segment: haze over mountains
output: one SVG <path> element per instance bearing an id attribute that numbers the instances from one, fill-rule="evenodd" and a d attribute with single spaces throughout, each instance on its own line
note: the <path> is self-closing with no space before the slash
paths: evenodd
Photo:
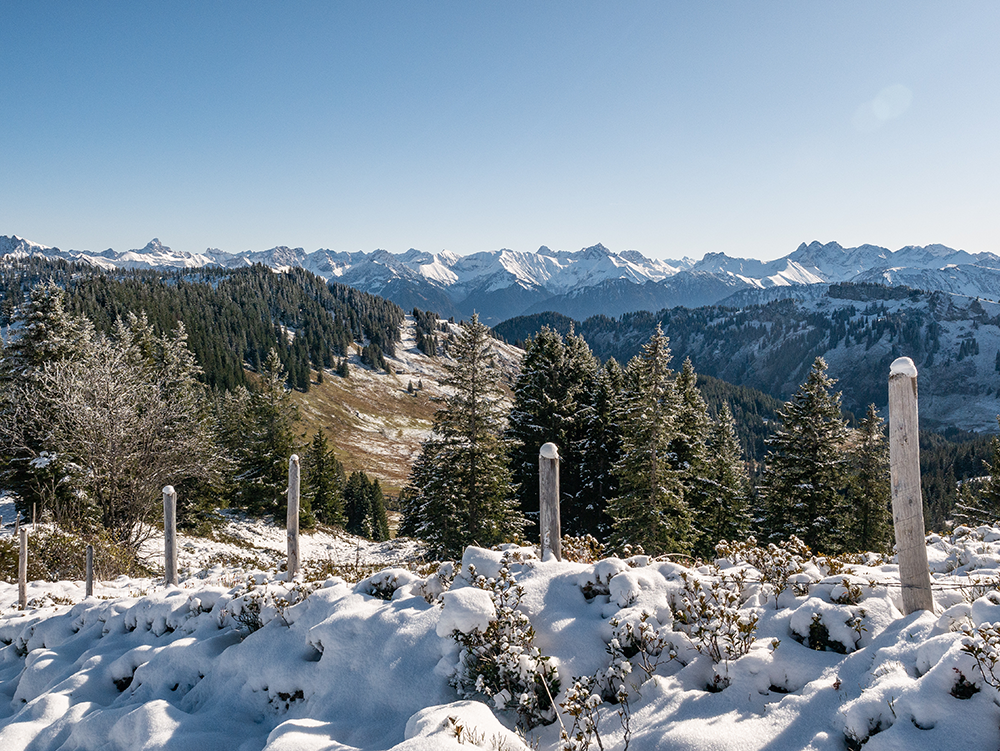
<path id="1" fill-rule="evenodd" d="M 515 316 L 552 310 L 581 320 L 597 313 L 615 317 L 631 311 L 710 305 L 732 299 L 746 305 L 803 285 L 852 281 L 907 286 L 991 299 L 1000 298 L 1000 256 L 990 252 L 970 253 L 941 245 L 907 246 L 895 251 L 873 245 L 845 248 L 836 242 L 801 244 L 794 252 L 769 262 L 710 253 L 698 261 L 688 258 L 666 261 L 651 259 L 634 250 L 615 252 L 599 244 L 575 252 L 555 251 L 543 246 L 533 253 L 504 249 L 461 256 L 445 251 L 436 254 L 413 249 L 399 255 L 382 250 L 363 252 L 312 251 L 281 246 L 266 250 L 230 253 L 210 248 L 200 254 L 173 250 L 155 238 L 142 249 L 123 251 L 59 250 L 13 236 L 0 236 L 0 257 L 42 256 L 89 263 L 97 267 L 138 269 L 219 267 L 232 268 L 258 263 L 274 268 L 302 267 L 318 275 L 387 298 L 407 309 L 415 306 L 462 319 L 476 312 L 491 325 Z"/>

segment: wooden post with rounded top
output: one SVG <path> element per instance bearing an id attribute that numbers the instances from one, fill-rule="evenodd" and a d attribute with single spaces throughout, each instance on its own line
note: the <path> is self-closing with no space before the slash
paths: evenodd
<path id="1" fill-rule="evenodd" d="M 88 598 L 93 596 L 94 570 L 94 552 L 92 543 L 86 546 L 86 592 L 85 596 Z"/>
<path id="2" fill-rule="evenodd" d="M 559 496 L 559 454 L 556 444 L 549 442 L 540 447 L 539 458 L 540 525 L 542 560 L 546 559 L 550 553 L 557 560 L 561 560 L 561 542 Z"/>
<path id="3" fill-rule="evenodd" d="M 892 508 L 904 614 L 920 610 L 934 611 L 934 607 L 926 549 L 919 460 L 917 385 L 917 369 L 909 357 L 901 357 L 892 362 L 889 379 L 889 435 Z"/>
<path id="4" fill-rule="evenodd" d="M 169 586 L 178 584 L 177 565 L 176 511 L 177 494 L 173 486 L 167 485 L 162 489 L 164 514 L 164 545 L 165 567 L 165 584 Z"/>
<path id="5" fill-rule="evenodd" d="M 300 495 L 300 466 L 299 457 L 293 454 L 289 461 L 288 487 L 287 494 L 287 518 L 286 522 L 287 532 L 287 581 L 292 582 L 299 568 L 299 517 Z"/>
<path id="6" fill-rule="evenodd" d="M 24 610 L 27 604 L 27 558 L 28 554 L 27 541 L 27 529 L 24 525 L 19 527 L 19 539 L 20 545 L 18 571 L 18 597 L 19 609 Z"/>

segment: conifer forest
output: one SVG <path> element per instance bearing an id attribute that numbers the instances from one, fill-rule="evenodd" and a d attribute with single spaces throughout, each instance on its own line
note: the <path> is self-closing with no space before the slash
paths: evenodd
<path id="1" fill-rule="evenodd" d="M 505 374 L 495 356 L 495 334 L 476 318 L 450 326 L 431 312 L 413 309 L 418 351 L 443 362 L 445 397 L 398 498 L 387 497 L 375 473 L 348 471 L 322 428 L 303 439 L 295 430 L 301 416 L 292 392 L 304 393 L 327 378 L 351 378 L 352 367 L 384 372 L 399 343 L 405 312 L 393 303 L 296 269 L 280 274 L 259 265 L 233 270 L 83 272 L 69 263 L 27 259 L 4 267 L 0 280 L 3 350 L 0 359 L 1 486 L 14 492 L 23 518 L 39 515 L 71 531 L 136 555 L 157 519 L 160 488 L 170 483 L 179 489 L 181 528 L 205 532 L 217 522 L 219 508 L 281 519 L 289 455 L 303 455 L 302 527 L 333 526 L 376 541 L 399 535 L 421 539 L 434 559 L 457 558 L 466 546 L 536 539 L 538 519 L 538 447 L 550 441 L 560 446 L 562 533 L 620 553 L 672 554 L 707 560 L 721 541 L 754 539 L 775 543 L 795 537 L 814 550 L 832 554 L 892 549 L 886 420 L 873 403 L 861 418 L 842 409 L 840 391 L 819 356 L 787 402 L 698 373 L 690 356 L 678 364 L 660 325 L 627 361 L 597 357 L 584 335 L 554 319 L 524 337 L 518 371 Z M 922 438 L 927 525 L 975 524 L 1000 516 L 1000 448 L 996 438 L 960 442 L 930 432 Z M 398 509 L 398 530 L 390 522 L 389 509 Z"/>

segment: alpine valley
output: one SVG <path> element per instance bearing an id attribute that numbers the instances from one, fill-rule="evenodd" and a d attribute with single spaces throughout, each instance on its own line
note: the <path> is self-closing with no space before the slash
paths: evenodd
<path id="1" fill-rule="evenodd" d="M 238 269 L 259 264 L 277 270 L 300 268 L 320 277 L 388 299 L 404 309 L 432 310 L 442 317 L 467 318 L 475 312 L 509 342 L 523 341 L 545 324 L 566 332 L 572 324 L 599 356 L 628 360 L 659 323 L 670 338 L 676 362 L 690 356 L 699 373 L 757 389 L 783 400 L 793 392 L 816 356 L 824 355 L 844 394 L 844 407 L 861 412 L 872 401 L 884 411 L 888 364 L 899 355 L 912 356 L 921 372 L 921 418 L 928 426 L 994 432 L 1000 405 L 1000 256 L 989 252 L 971 253 L 939 245 L 907 246 L 894 251 L 873 245 L 846 248 L 835 242 L 803 244 L 785 257 L 767 262 L 712 253 L 699 260 L 655 261 L 634 250 L 614 252 L 599 244 L 575 252 L 555 251 L 543 246 L 533 253 L 501 249 L 462 256 L 449 252 L 341 252 L 282 247 L 233 254 L 210 248 L 200 253 L 173 250 L 155 239 L 139 250 L 65 251 L 12 236 L 0 236 L 0 259 L 56 258 L 101 270 L 157 270 Z"/>

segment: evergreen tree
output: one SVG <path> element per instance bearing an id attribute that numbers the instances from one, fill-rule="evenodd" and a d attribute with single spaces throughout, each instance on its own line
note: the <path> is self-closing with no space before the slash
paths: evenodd
<path id="1" fill-rule="evenodd" d="M 40 515 L 50 511 L 62 517 L 78 507 L 71 486 L 62 480 L 67 476 L 69 457 L 56 454 L 46 442 L 46 428 L 55 415 L 40 412 L 45 404 L 42 381 L 45 365 L 82 359 L 91 352 L 94 336 L 93 325 L 85 318 L 72 316 L 66 311 L 64 291 L 51 280 L 32 287 L 27 302 L 14 317 L 14 325 L 20 329 L 19 335 L 4 347 L 0 364 L 0 475 L 5 487 L 15 492 L 17 510 L 25 517 L 30 517 L 34 507 Z"/>
<path id="2" fill-rule="evenodd" d="M 891 511 L 891 495 L 888 444 L 883 429 L 883 420 L 879 417 L 876 407 L 872 404 L 857 429 L 850 432 L 848 456 L 851 465 L 849 495 L 848 535 L 845 541 L 845 550 L 856 552 L 873 551 L 886 553 L 891 551 L 894 540 L 894 532 Z"/>
<path id="3" fill-rule="evenodd" d="M 723 402 L 717 419 L 712 423 L 710 436 L 707 444 L 706 475 L 709 486 L 706 493 L 706 502 L 700 513 L 699 523 L 703 532 L 697 553 L 704 558 L 711 558 L 716 544 L 723 540 L 731 541 L 744 539 L 749 532 L 752 520 L 750 510 L 750 486 L 749 477 L 735 429 L 735 423 L 727 403 Z"/>
<path id="4" fill-rule="evenodd" d="M 684 488 L 679 475 L 672 462 L 671 444 L 677 438 L 677 421 L 680 405 L 674 375 L 669 366 L 671 355 L 667 338 L 659 326 L 641 353 L 629 363 L 626 370 L 623 397 L 622 457 L 615 470 L 620 484 L 619 495 L 609 502 L 607 510 L 613 520 L 612 545 L 619 550 L 626 545 L 641 545 L 647 552 L 655 555 L 667 552 L 685 553 L 690 551 L 692 540 L 690 512 L 684 500 Z"/>
<path id="5" fill-rule="evenodd" d="M 343 526 L 347 523 L 344 511 L 343 491 L 346 484 L 346 478 L 343 466 L 335 455 L 323 430 L 319 429 L 316 433 L 305 453 L 304 460 L 303 495 L 309 500 L 312 511 L 320 522 L 326 524 Z"/>
<path id="6" fill-rule="evenodd" d="M 711 503 L 712 482 L 707 475 L 707 444 L 710 428 L 710 420 L 706 403 L 697 387 L 697 377 L 690 359 L 686 358 L 676 379 L 679 406 L 676 419 L 676 435 L 671 442 L 671 461 L 678 474 L 684 488 L 684 500 L 692 515 L 694 525 L 692 541 L 698 554 L 709 556 L 714 549 L 714 532 L 706 527 L 704 522 L 707 510 Z"/>
<path id="7" fill-rule="evenodd" d="M 991 442 L 992 454 L 989 462 L 982 462 L 986 474 L 981 477 L 969 479 L 959 484 L 959 495 L 954 514 L 956 522 L 975 527 L 988 524 L 996 524 L 1000 519 L 1000 439 L 993 437 Z"/>
<path id="8" fill-rule="evenodd" d="M 366 474 L 356 470 L 349 477 L 343 492 L 344 509 L 346 518 L 346 531 L 352 534 L 369 539 L 373 538 L 373 533 L 370 482 Z"/>
<path id="9" fill-rule="evenodd" d="M 507 465 L 507 443 L 503 437 L 504 423 L 503 395 L 501 389 L 502 375 L 497 365 L 488 328 L 474 315 L 470 321 L 461 323 L 461 332 L 448 349 L 453 362 L 446 365 L 448 375 L 444 383 L 453 390 L 444 407 L 435 413 L 432 438 L 426 441 L 408 484 L 408 491 L 412 496 L 408 510 L 411 518 L 404 521 L 404 529 L 417 529 L 417 534 L 428 542 L 435 556 L 458 556 L 466 545 L 490 546 L 518 538 L 523 526 L 523 519 L 511 494 L 510 474 Z"/>
<path id="10" fill-rule="evenodd" d="M 846 534 L 846 491 L 848 483 L 846 448 L 847 428 L 840 411 L 840 394 L 831 392 L 834 380 L 826 374 L 827 366 L 823 358 L 817 357 L 805 382 L 779 412 L 781 426 L 768 442 L 770 449 L 766 459 L 763 479 L 766 529 L 769 539 L 785 539 L 795 534 L 813 549 L 831 553 L 841 552 Z"/>
<path id="11" fill-rule="evenodd" d="M 370 526 L 371 530 L 371 539 L 379 542 L 388 540 L 390 536 L 390 530 L 388 517 L 384 502 L 384 497 L 379 481 L 376 479 L 369 484 L 369 505 L 371 516 Z"/>
<path id="12" fill-rule="evenodd" d="M 226 431 L 236 458 L 236 473 L 233 490 L 233 504 L 252 513 L 267 513 L 279 517 L 287 502 L 288 461 L 294 450 L 293 426 L 298 419 L 298 412 L 290 397 L 290 392 L 286 385 L 286 375 L 276 350 L 271 349 L 263 365 L 257 388 L 246 395 L 242 405 L 244 411 L 241 422 Z"/>
<path id="13" fill-rule="evenodd" d="M 579 444 L 580 465 L 579 474 L 580 489 L 576 506 L 579 533 L 589 533 L 601 540 L 606 540 L 611 528 L 611 520 L 606 511 L 608 499 L 617 496 L 619 486 L 615 468 L 621 458 L 622 432 L 619 409 L 624 380 L 624 374 L 617 361 L 611 358 L 599 370 L 588 386 L 586 393 L 581 396 L 582 407 L 580 413 L 582 439 Z"/>
<path id="14" fill-rule="evenodd" d="M 571 333 L 564 342 L 562 335 L 544 326 L 528 343 L 513 390 L 513 402 L 508 422 L 507 435 L 511 442 L 510 466 L 522 514 L 537 523 L 539 506 L 538 451 L 545 442 L 554 442 L 560 449 L 560 485 L 563 529 L 572 535 L 588 530 L 580 512 L 582 420 L 580 399 L 596 375 L 598 363 L 584 340 Z"/>

